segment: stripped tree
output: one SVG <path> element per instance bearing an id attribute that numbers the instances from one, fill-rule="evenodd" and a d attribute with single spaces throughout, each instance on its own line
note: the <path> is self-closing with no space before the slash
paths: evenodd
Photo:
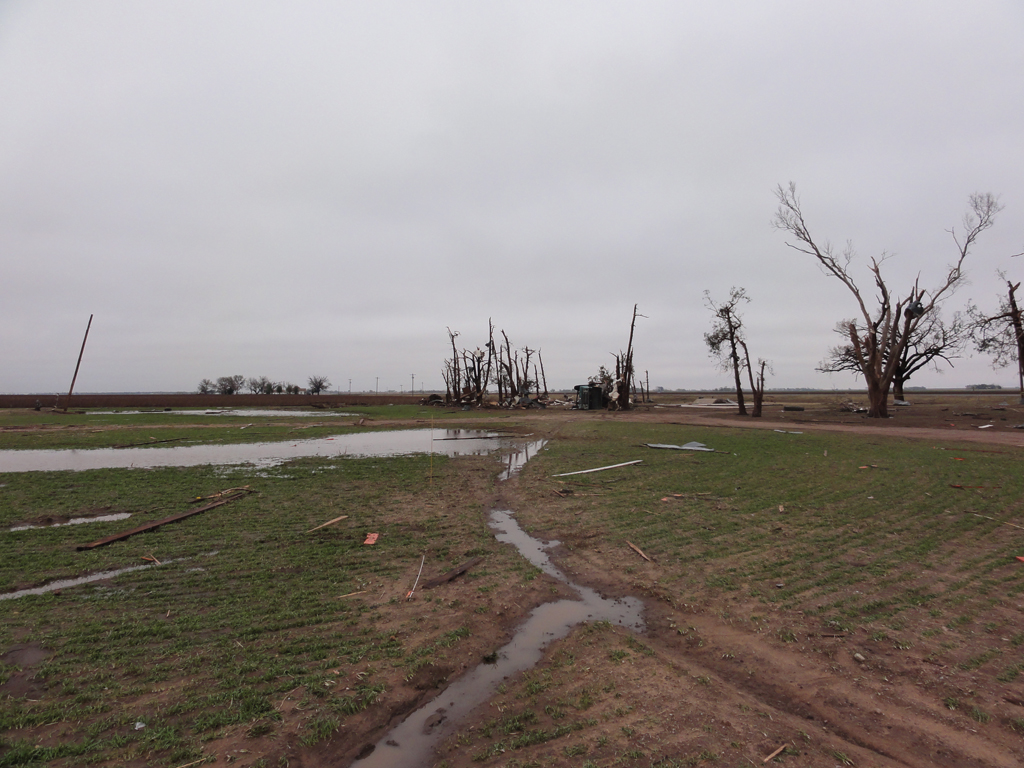
<path id="1" fill-rule="evenodd" d="M 733 374 L 739 415 L 747 415 L 745 404 L 740 372 L 743 365 L 739 352 L 743 325 L 738 309 L 739 305 L 750 301 L 743 288 L 732 287 L 728 301 L 718 304 L 712 299 L 708 290 L 704 291 L 704 301 L 706 306 L 714 315 L 712 330 L 704 335 L 704 340 L 712 357 L 716 358 L 721 369 L 727 371 L 731 370 Z"/>
<path id="2" fill-rule="evenodd" d="M 888 416 L 888 396 L 899 362 L 925 316 L 934 310 L 941 300 L 955 291 L 964 281 L 963 264 L 978 236 L 992 225 L 1001 207 L 994 196 L 988 193 L 970 195 L 969 210 L 963 218 L 963 232 L 958 235 L 955 229 L 950 230 L 957 252 L 956 260 L 948 267 L 944 281 L 932 290 L 921 289 L 917 279 L 902 296 L 894 296 L 882 274 L 882 264 L 890 257 L 886 254 L 871 259 L 868 267 L 878 294 L 876 308 L 870 309 L 862 291 L 850 273 L 855 253 L 850 243 L 838 254 L 827 240 L 820 245 L 812 235 L 804 218 L 795 185 L 791 182 L 787 187 L 779 186 L 775 192 L 779 203 L 773 222 L 774 226 L 789 234 L 796 241 L 786 243 L 789 247 L 813 257 L 827 274 L 839 280 L 854 297 L 860 312 L 859 321 L 848 323 L 846 329 L 860 373 L 864 376 L 869 400 L 868 416 L 882 419 Z"/>
<path id="3" fill-rule="evenodd" d="M 732 371 L 736 390 L 739 415 L 747 415 L 741 379 L 741 370 L 746 369 L 753 402 L 750 416 L 760 417 L 762 412 L 766 369 L 771 370 L 768 361 L 759 358 L 755 370 L 745 338 L 743 319 L 739 311 L 739 306 L 750 301 L 744 289 L 733 287 L 730 291 L 729 299 L 721 304 L 715 302 L 708 291 L 704 292 L 705 304 L 714 314 L 712 330 L 703 337 L 712 357 L 717 359 L 722 370 Z"/>
<path id="4" fill-rule="evenodd" d="M 635 370 L 633 360 L 633 342 L 637 317 L 645 317 L 637 313 L 638 305 L 635 304 L 632 317 L 629 336 L 626 351 L 615 354 L 615 376 L 611 393 L 609 395 L 609 410 L 629 410 L 632 406 L 631 394 L 634 389 L 634 378 Z"/>
<path id="5" fill-rule="evenodd" d="M 922 322 L 910 337 L 894 370 L 892 385 L 895 400 L 904 400 L 904 386 L 913 374 L 930 365 L 935 372 L 941 373 L 940 360 L 953 367 L 953 360 L 961 357 L 971 336 L 971 324 L 961 312 L 955 312 L 949 321 L 942 319 L 937 310 L 922 318 Z M 857 324 L 855 319 L 840 321 L 834 330 L 848 342 L 831 348 L 828 355 L 815 369 L 825 373 L 841 372 L 845 371 L 859 373 L 861 368 L 853 346 L 848 340 L 850 323 Z"/>

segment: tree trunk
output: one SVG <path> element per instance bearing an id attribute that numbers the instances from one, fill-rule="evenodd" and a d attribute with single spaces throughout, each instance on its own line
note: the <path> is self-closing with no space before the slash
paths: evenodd
<path id="1" fill-rule="evenodd" d="M 881 381 L 872 377 L 868 382 L 868 396 L 869 402 L 868 417 L 873 418 L 888 418 L 887 406 L 888 394 L 888 386 L 883 388 Z"/>
<path id="2" fill-rule="evenodd" d="M 902 401 L 905 400 L 904 393 L 904 379 L 897 377 L 893 381 L 893 393 L 894 399 Z"/>
<path id="3" fill-rule="evenodd" d="M 739 365 L 738 359 L 734 357 L 734 364 L 733 362 L 738 409 L 738 415 L 747 415 L 740 376 Z"/>
<path id="4" fill-rule="evenodd" d="M 1022 321 L 1022 313 L 1016 302 L 1015 293 L 1020 286 L 1019 282 L 1014 286 L 1008 279 L 1007 284 L 1009 288 L 1008 297 L 1008 302 L 1010 310 L 1010 322 L 1014 332 L 1017 348 L 1017 357 L 1019 384 L 1019 402 L 1024 405 L 1024 321 Z"/>

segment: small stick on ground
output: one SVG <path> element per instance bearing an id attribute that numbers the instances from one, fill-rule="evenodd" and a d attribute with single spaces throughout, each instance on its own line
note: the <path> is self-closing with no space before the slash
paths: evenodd
<path id="1" fill-rule="evenodd" d="M 642 460 L 636 460 L 617 464 L 590 469 L 564 473 L 553 475 L 553 477 L 560 477 L 590 473 L 602 471 L 609 469 L 618 468 L 638 464 L 642 462 Z"/>
<path id="2" fill-rule="evenodd" d="M 198 496 L 191 500 L 191 503 L 196 503 L 200 501 L 218 498 L 233 492 L 243 491 L 250 492 L 250 486 L 248 485 L 239 487 L 226 489 L 209 496 Z"/>
<path id="3" fill-rule="evenodd" d="M 421 559 L 421 565 L 416 579 L 414 583 L 413 587 L 407 595 L 406 600 L 411 600 L 419 581 L 420 577 L 422 573 L 423 567 L 425 560 L 425 555 L 423 555 Z"/>
<path id="4" fill-rule="evenodd" d="M 636 552 L 642 557 L 649 562 L 654 562 L 651 558 L 646 555 L 641 549 L 631 542 L 630 543 L 627 539 L 626 543 Z"/>
<path id="5" fill-rule="evenodd" d="M 363 594 L 367 591 L 366 590 L 360 591 L 344 594 L 346 595 L 339 596 L 335 599 L 340 599 L 361 594 Z"/>
<path id="6" fill-rule="evenodd" d="M 975 513 L 971 513 L 975 516 L 991 520 L 1007 526 L 1014 527 L 1019 529 L 1024 530 L 1024 527 L 1011 523 L 1003 521 L 998 520 L 995 518 Z"/>
<path id="7" fill-rule="evenodd" d="M 315 531 L 320 529 L 334 524 L 348 518 L 348 515 L 342 515 L 307 531 L 307 533 Z"/>
<path id="8" fill-rule="evenodd" d="M 762 762 L 765 764 L 772 760 L 776 756 L 783 752 L 788 745 L 784 744 L 778 748 L 764 759 Z"/>

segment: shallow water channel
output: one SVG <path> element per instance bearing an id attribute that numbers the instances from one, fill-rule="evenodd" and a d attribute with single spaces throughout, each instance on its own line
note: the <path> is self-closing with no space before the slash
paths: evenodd
<path id="1" fill-rule="evenodd" d="M 456 724 L 493 696 L 500 682 L 510 676 L 533 667 L 541 660 L 544 650 L 551 642 L 566 637 L 576 625 L 591 621 L 608 621 L 641 632 L 645 626 L 642 614 L 643 603 L 634 596 L 616 600 L 601 597 L 595 590 L 575 584 L 551 562 L 547 550 L 558 545 L 558 541 L 543 542 L 523 532 L 510 510 L 491 510 L 488 522 L 498 541 L 511 544 L 530 562 L 547 574 L 571 587 L 580 595 L 580 600 L 561 600 L 539 605 L 518 628 L 511 641 L 498 651 L 496 663 L 480 665 L 459 679 L 431 701 L 414 712 L 377 742 L 371 751 L 353 764 L 357 768 L 413 768 L 429 765 L 435 747 L 447 733 L 447 726 Z M 536 441 L 505 457 L 507 467 L 500 479 L 508 479 L 533 455 L 542 448 L 546 441 Z"/>
<path id="2" fill-rule="evenodd" d="M 0 472 L 67 471 L 112 468 L 139 468 L 250 464 L 262 468 L 279 465 L 291 459 L 310 457 L 384 457 L 417 453 L 431 453 L 449 456 L 486 454 L 501 446 L 499 440 L 509 440 L 508 436 L 473 430 L 441 430 L 417 429 L 352 433 L 323 438 L 234 444 L 209 444 L 169 447 L 146 447 L 69 450 L 0 450 Z"/>

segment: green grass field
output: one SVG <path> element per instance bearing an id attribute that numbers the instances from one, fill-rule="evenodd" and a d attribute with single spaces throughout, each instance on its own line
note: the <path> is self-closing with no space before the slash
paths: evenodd
<path id="1" fill-rule="evenodd" d="M 33 671 L 39 687 L 26 696 L 0 699 L 0 767 L 80 764 L 177 766 L 208 757 L 207 745 L 233 732 L 269 738 L 281 727 L 281 701 L 292 691 L 301 699 L 301 744 L 315 745 L 427 665 L 464 659 L 459 650 L 495 609 L 494 594 L 529 587 L 537 571 L 492 538 L 485 516 L 500 464 L 490 457 L 449 459 L 416 456 L 387 459 L 301 459 L 267 470 L 210 467 L 0 474 L 0 592 L 138 564 L 153 554 L 163 565 L 55 593 L 0 601 L 0 653 L 19 645 L 40 646 L 49 654 Z M 624 584 L 649 580 L 649 567 L 622 543 L 630 539 L 657 562 L 657 594 L 674 604 L 703 604 L 756 623 L 771 615 L 773 636 L 783 641 L 814 628 L 866 633 L 876 642 L 968 667 L 994 685 L 1009 685 L 1024 668 L 1024 562 L 1024 531 L 1004 524 L 1024 525 L 1024 482 L 1020 450 L 827 434 L 696 428 L 580 418 L 550 426 L 554 439 L 506 490 L 524 528 L 565 540 L 568 558 L 585 562 L 593 549 L 611 552 Z M 251 439 L 229 418 L 201 428 L 177 428 L 170 417 L 147 413 L 143 431 L 136 416 L 87 417 L 105 431 L 80 434 L 61 429 L 3 433 L 0 448 L 83 447 L 176 437 L 205 442 Z M 402 601 L 423 555 L 435 574 L 480 553 L 486 565 L 466 575 L 470 596 L 453 602 L 426 594 L 413 611 Z M 75 552 L 79 544 L 187 509 L 193 498 L 248 484 L 254 494 L 187 520 L 93 551 Z M 8 532 L 10 525 L 49 515 L 69 517 L 98 509 L 133 513 L 131 520 Z M 701 440 L 717 452 L 698 454 L 647 449 L 643 443 L 680 443 Z M 552 474 L 635 460 L 643 464 L 605 472 L 557 479 Z M 294 439 L 293 428 L 267 420 L 258 439 Z M 382 408 L 389 418 L 430 419 L 433 411 Z M 21 424 L 67 425 L 66 417 L 28 415 Z M 0 664 L 0 684 L 22 673 L 18 664 Z M 352 427 L 310 426 L 302 435 L 340 433 Z M 343 513 L 349 519 L 313 534 L 307 530 Z M 370 531 L 383 534 L 373 548 L 361 544 Z"/>

